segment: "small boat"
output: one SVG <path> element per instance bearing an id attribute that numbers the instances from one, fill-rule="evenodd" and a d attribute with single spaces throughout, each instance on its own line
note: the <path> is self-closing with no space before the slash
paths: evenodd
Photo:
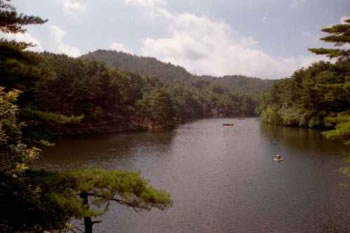
<path id="1" fill-rule="evenodd" d="M 284 159 L 278 154 L 277 154 L 274 159 L 274 161 L 279 162 L 284 161 Z"/>
<path id="2" fill-rule="evenodd" d="M 223 126 L 234 126 L 234 124 L 232 123 L 223 123 Z"/>

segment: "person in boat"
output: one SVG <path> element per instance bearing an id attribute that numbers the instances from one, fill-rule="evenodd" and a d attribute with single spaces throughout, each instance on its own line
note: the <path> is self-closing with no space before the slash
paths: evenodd
<path id="1" fill-rule="evenodd" d="M 283 160 L 282 157 L 278 154 L 277 154 L 274 159 L 274 160 L 278 161 L 282 161 Z"/>

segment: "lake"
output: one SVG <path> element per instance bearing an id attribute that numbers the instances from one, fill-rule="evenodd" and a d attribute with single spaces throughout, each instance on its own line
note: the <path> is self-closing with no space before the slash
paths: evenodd
<path id="1" fill-rule="evenodd" d="M 287 128 L 262 124 L 256 117 L 244 119 L 206 119 L 185 124 L 170 132 L 126 134 L 60 140 L 55 147 L 44 150 L 40 165 L 56 169 L 99 167 L 110 169 L 127 169 L 139 171 L 156 187 L 167 190 L 173 194 L 174 206 L 166 211 L 152 210 L 141 215 L 128 208 L 113 204 L 110 211 L 102 217 L 103 223 L 94 226 L 95 232 L 145 233 L 187 233 L 191 232 L 208 233 L 246 233 L 307 233 L 320 232 L 325 233 L 350 232 L 350 191 L 340 185 L 348 179 L 338 171 L 344 164 L 344 159 L 350 152 L 349 148 L 338 142 L 326 140 L 319 131 L 314 130 Z M 278 152 L 285 160 L 280 163 L 273 162 L 273 158 Z M 234 127 L 224 127 L 222 123 L 235 123 Z"/>

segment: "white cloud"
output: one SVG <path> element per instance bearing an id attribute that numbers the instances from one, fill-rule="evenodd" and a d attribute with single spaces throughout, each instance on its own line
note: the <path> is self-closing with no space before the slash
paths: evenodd
<path id="1" fill-rule="evenodd" d="M 64 37 L 66 34 L 66 32 L 57 26 L 55 25 L 50 25 L 49 27 L 51 35 L 53 36 L 55 41 L 57 42 L 55 43 L 60 43 L 62 42 Z"/>
<path id="2" fill-rule="evenodd" d="M 73 15 L 76 13 L 78 13 L 84 11 L 86 8 L 85 4 L 85 0 L 61 0 L 61 1 L 63 8 L 64 12 L 68 14 Z"/>
<path id="3" fill-rule="evenodd" d="M 27 32 L 23 33 L 15 33 L 17 34 L 10 33 L 6 33 L 0 32 L 0 38 L 3 39 L 10 40 L 14 40 L 20 42 L 24 42 L 33 44 L 35 46 L 27 48 L 27 50 L 38 52 L 44 51 L 43 50 L 43 49 L 38 39 L 37 39 Z"/>
<path id="4" fill-rule="evenodd" d="M 56 25 L 50 25 L 49 28 L 51 35 L 52 36 L 55 43 L 56 48 L 58 52 L 63 53 L 69 56 L 76 57 L 80 56 L 81 54 L 80 50 L 76 47 L 65 44 L 63 40 L 65 36 L 67 33 Z"/>
<path id="5" fill-rule="evenodd" d="M 267 12 L 262 19 L 262 23 L 265 24 L 266 24 L 269 14 Z"/>
<path id="6" fill-rule="evenodd" d="M 296 8 L 304 4 L 306 0 L 291 0 L 289 6 L 291 8 Z"/>
<path id="7" fill-rule="evenodd" d="M 131 54 L 129 53 L 132 53 L 130 49 L 124 45 L 120 43 L 116 42 L 114 42 L 110 47 L 110 49 L 123 52 Z"/>
<path id="8" fill-rule="evenodd" d="M 280 78 L 290 76 L 295 70 L 309 65 L 322 59 L 316 55 L 293 57 L 277 57 L 269 55 L 260 48 L 258 43 L 254 38 L 242 35 L 238 32 L 233 30 L 230 25 L 223 21 L 213 20 L 204 16 L 199 16 L 192 14 L 173 14 L 165 9 L 161 4 L 166 4 L 162 1 L 146 0 L 123 0 L 127 3 L 132 3 L 147 8 L 151 16 L 157 17 L 168 24 L 168 35 L 158 38 L 145 38 L 142 43 L 141 52 L 142 55 L 156 57 L 165 62 L 170 62 L 184 67 L 194 74 L 208 74 L 218 76 L 230 74 L 240 74 L 268 78 Z M 290 7 L 294 8 L 299 6 L 305 2 L 305 0 L 292 0 Z M 261 19 L 265 24 L 268 18 L 268 13 Z"/>
<path id="9" fill-rule="evenodd" d="M 140 6 L 150 8 L 155 8 L 166 4 L 165 3 L 163 0 L 124 0 L 126 4 L 128 4 Z"/>
<path id="10" fill-rule="evenodd" d="M 142 55 L 149 56 L 154 56 L 165 62 L 171 62 L 183 66 L 193 73 L 200 74 L 207 74 L 219 76 L 230 74 L 241 74 L 260 77 L 271 78 L 277 78 L 286 77 L 292 74 L 295 70 L 319 60 L 319 57 L 313 56 L 287 57 L 275 57 L 268 54 L 260 49 L 257 41 L 250 37 L 243 36 L 231 29 L 230 25 L 221 21 L 214 21 L 204 16 L 200 17 L 192 14 L 188 14 L 172 15 L 168 12 L 170 16 L 166 18 L 169 22 L 169 35 L 161 38 L 146 38 L 143 42 L 143 46 L 141 50 Z"/>

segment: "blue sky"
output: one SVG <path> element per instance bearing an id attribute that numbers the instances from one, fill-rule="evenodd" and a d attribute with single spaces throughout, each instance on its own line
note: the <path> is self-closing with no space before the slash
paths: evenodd
<path id="1" fill-rule="evenodd" d="M 349 15 L 350 9 L 350 0 L 189 0 L 34 0 L 11 0 L 19 12 L 41 16 L 48 19 L 47 23 L 41 26 L 29 26 L 27 33 L 20 35 L 0 35 L 4 37 L 35 42 L 38 46 L 34 49 L 40 52 L 44 50 L 76 56 L 98 49 L 113 49 L 138 55 L 155 57 L 163 61 L 181 65 L 193 73 L 200 74 L 220 75 L 241 74 L 266 78 L 281 78 L 289 76 L 298 68 L 304 67 L 321 58 L 308 53 L 307 48 L 325 46 L 319 39 L 322 35 L 320 28 L 330 25 L 340 23 L 341 19 Z"/>

